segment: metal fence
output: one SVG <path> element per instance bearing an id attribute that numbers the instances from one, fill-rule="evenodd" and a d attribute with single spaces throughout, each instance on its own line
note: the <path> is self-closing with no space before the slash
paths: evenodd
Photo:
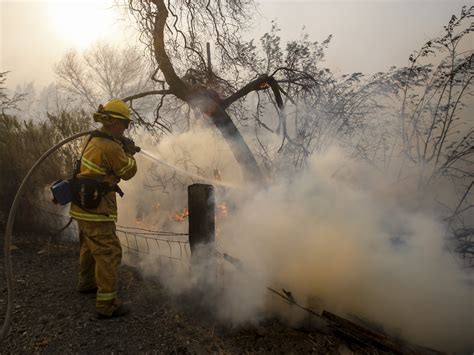
<path id="1" fill-rule="evenodd" d="M 121 241 L 122 246 L 128 253 L 132 253 L 146 255 L 150 255 L 159 259 L 164 258 L 171 260 L 185 261 L 190 260 L 191 252 L 187 233 L 177 233 L 173 232 L 152 230 L 143 228 L 122 226 L 117 225 L 117 234 Z"/>

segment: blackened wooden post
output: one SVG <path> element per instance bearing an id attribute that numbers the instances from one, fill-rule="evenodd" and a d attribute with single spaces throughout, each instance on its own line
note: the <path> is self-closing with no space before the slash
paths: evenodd
<path id="1" fill-rule="evenodd" d="M 209 251 L 213 251 L 215 247 L 215 207 L 214 188 L 212 185 L 202 184 L 193 184 L 188 187 L 189 231 L 189 240 L 191 251 L 191 257 L 196 256 L 196 252 L 199 245 L 203 247 L 206 246 Z"/>

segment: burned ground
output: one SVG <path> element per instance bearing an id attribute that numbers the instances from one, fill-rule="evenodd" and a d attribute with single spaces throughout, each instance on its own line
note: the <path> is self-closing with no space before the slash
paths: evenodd
<path id="1" fill-rule="evenodd" d="M 14 237 L 12 254 L 14 275 L 15 295 L 12 328 L 8 338 L 2 342 L 2 353 L 36 353 L 40 352 L 63 353 L 211 353 L 337 353 L 354 351 L 358 353 L 384 353 L 376 348 L 363 346 L 345 338 L 342 332 L 322 332 L 315 329 L 289 327 L 275 319 L 263 320 L 258 326 L 252 325 L 233 327 L 215 320 L 206 309 L 196 308 L 195 295 L 191 294 L 177 298 L 170 295 L 157 280 L 143 279 L 133 267 L 121 266 L 119 294 L 132 305 L 132 312 L 125 317 L 109 320 L 96 320 L 94 314 L 94 296 L 79 294 L 76 290 L 76 281 L 78 270 L 78 249 L 75 243 L 52 244 L 34 235 L 20 235 Z M 5 311 L 7 291 L 4 280 L 3 257 L 1 266 L 2 284 L 0 304 L 3 316 Z"/>

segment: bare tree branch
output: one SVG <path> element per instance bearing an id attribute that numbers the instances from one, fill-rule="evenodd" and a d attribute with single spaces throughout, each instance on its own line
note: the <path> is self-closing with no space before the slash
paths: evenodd
<path id="1" fill-rule="evenodd" d="M 169 90 L 153 90 L 145 92 L 144 92 L 128 96 L 124 98 L 121 99 L 126 102 L 141 98 L 152 95 L 167 95 L 173 93 Z"/>

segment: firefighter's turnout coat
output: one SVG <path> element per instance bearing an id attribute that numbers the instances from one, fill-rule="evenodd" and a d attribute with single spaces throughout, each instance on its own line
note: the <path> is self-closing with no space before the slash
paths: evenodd
<path id="1" fill-rule="evenodd" d="M 92 178 L 107 183 L 112 186 L 116 186 L 121 180 L 129 180 L 137 173 L 137 166 L 134 157 L 125 153 L 120 142 L 110 139 L 102 137 L 93 137 L 88 141 L 82 156 L 81 161 L 79 177 Z M 73 203 L 70 210 L 70 215 L 77 220 L 97 222 L 117 221 L 117 212 L 116 191 L 110 191 L 103 196 L 99 205 L 97 208 L 84 210 Z M 100 129 L 101 133 L 107 133 L 104 129 Z"/>

